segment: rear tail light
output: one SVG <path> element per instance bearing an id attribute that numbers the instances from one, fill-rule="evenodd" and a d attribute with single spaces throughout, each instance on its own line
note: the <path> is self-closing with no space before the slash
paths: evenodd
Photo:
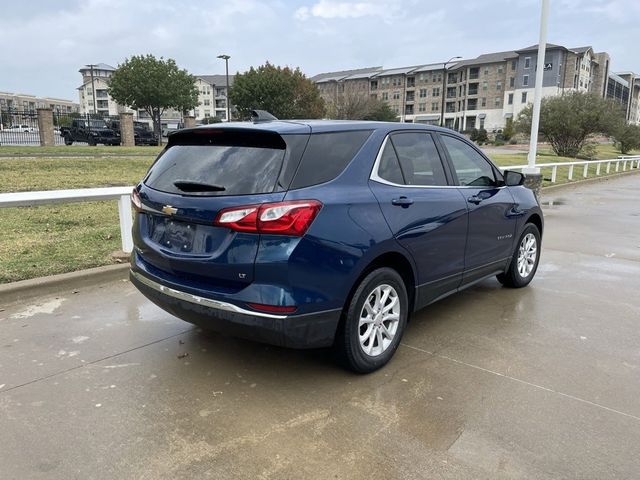
<path id="1" fill-rule="evenodd" d="M 322 203 L 316 200 L 299 200 L 234 207 L 221 210 L 213 223 L 222 227 L 226 227 L 236 231 L 256 233 L 264 233 L 297 236 L 304 235 L 322 207 Z"/>
<path id="2" fill-rule="evenodd" d="M 131 194 L 131 202 L 133 207 L 135 211 L 140 212 L 142 211 L 142 205 L 139 193 L 138 194 L 137 188 L 134 188 Z"/>

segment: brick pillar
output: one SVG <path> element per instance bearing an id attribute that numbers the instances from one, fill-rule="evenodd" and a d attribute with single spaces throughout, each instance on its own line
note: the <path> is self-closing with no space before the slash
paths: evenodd
<path id="1" fill-rule="evenodd" d="M 40 146 L 55 146 L 54 132 L 53 115 L 52 109 L 48 108 L 38 108 L 37 111 L 38 125 L 40 141 Z"/>
<path id="2" fill-rule="evenodd" d="M 184 116 L 184 127 L 187 128 L 193 128 L 196 126 L 195 117 L 193 116 Z"/>
<path id="3" fill-rule="evenodd" d="M 133 119 L 133 114 L 128 112 L 123 112 L 119 114 L 120 123 L 121 146 L 135 146 L 134 132 Z"/>

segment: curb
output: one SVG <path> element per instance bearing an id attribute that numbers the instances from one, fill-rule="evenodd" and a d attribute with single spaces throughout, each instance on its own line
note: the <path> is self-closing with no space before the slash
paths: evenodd
<path id="1" fill-rule="evenodd" d="M 111 265 L 55 275 L 24 280 L 0 285 L 0 305 L 7 305 L 23 301 L 32 298 L 55 294 L 62 294 L 66 292 L 99 284 L 127 278 L 130 265 L 127 261 L 123 264 Z"/>
<path id="2" fill-rule="evenodd" d="M 541 192 L 541 196 L 543 196 L 547 193 L 552 193 L 556 191 L 575 186 L 579 186 L 592 183 L 596 183 L 605 181 L 627 175 L 640 173 L 640 169 L 634 169 L 612 174 L 605 175 L 573 181 L 566 183 L 555 185 L 551 185 L 542 187 Z"/>

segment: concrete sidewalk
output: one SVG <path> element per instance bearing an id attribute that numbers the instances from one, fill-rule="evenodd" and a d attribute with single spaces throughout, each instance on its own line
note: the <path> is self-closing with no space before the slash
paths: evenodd
<path id="1" fill-rule="evenodd" d="M 152 306 L 125 280 L 81 289 L 75 294 L 42 298 L 28 305 L 0 307 L 0 477 L 10 479 L 221 478 L 468 479 L 639 478 L 640 458 L 640 183 L 634 175 L 544 194 L 555 206 L 545 208 L 546 224 L 542 262 L 537 277 L 528 289 L 508 291 L 492 279 L 416 314 L 393 361 L 385 369 L 367 376 L 355 376 L 336 367 L 326 351 L 301 352 L 276 348 L 201 332 Z"/>

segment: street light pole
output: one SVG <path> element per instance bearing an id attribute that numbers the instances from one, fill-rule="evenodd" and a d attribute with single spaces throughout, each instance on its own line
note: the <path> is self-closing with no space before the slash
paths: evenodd
<path id="1" fill-rule="evenodd" d="M 93 68 L 97 65 L 92 64 L 88 64 L 90 65 L 86 65 L 90 68 L 91 81 L 92 87 L 92 94 L 94 110 L 93 111 L 94 114 L 97 114 L 96 98 L 95 85 L 94 76 L 94 72 Z"/>
<path id="2" fill-rule="evenodd" d="M 445 94 L 446 88 L 446 82 L 447 72 L 446 68 L 448 63 L 452 62 L 452 61 L 463 57 L 456 56 L 451 58 L 446 62 L 444 62 L 443 67 L 443 79 L 442 83 L 441 102 L 441 110 L 440 127 L 444 127 Z"/>
<path id="3" fill-rule="evenodd" d="M 538 48 L 537 67 L 533 103 L 532 122 L 530 138 L 530 146 L 528 156 L 528 165 L 526 169 L 523 169 L 523 173 L 530 174 L 540 174 L 540 169 L 536 167 L 537 142 L 538 138 L 540 110 L 541 106 L 542 88 L 546 47 L 546 43 L 548 16 L 548 0 L 541 0 L 541 15 L 540 32 Z"/>
<path id="4" fill-rule="evenodd" d="M 230 122 L 230 115 L 229 92 L 229 80 L 228 65 L 228 61 L 231 57 L 229 55 L 223 54 L 216 57 L 225 60 L 225 65 L 226 87 L 226 104 L 227 122 Z"/>

